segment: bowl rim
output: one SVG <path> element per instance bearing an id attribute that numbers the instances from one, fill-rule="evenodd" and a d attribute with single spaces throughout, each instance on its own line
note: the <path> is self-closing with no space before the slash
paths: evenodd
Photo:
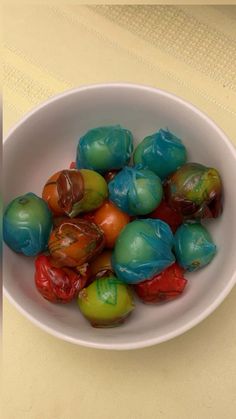
<path id="1" fill-rule="evenodd" d="M 236 268 L 227 284 L 214 301 L 205 310 L 183 325 L 172 331 L 161 335 L 157 337 L 125 343 L 100 343 L 72 337 L 65 333 L 57 331 L 41 322 L 24 308 L 15 300 L 7 289 L 3 277 L 3 292 L 9 301 L 20 313 L 34 324 L 51 335 L 67 342 L 90 348 L 116 350 L 130 350 L 148 347 L 165 342 L 181 335 L 196 326 L 210 315 L 220 305 L 230 292 L 236 283 Z M 117 82 L 113 83 L 103 83 L 87 84 L 74 88 L 66 90 L 58 94 L 54 95 L 47 100 L 36 106 L 29 111 L 16 123 L 13 126 L 3 138 L 3 146 L 17 130 L 22 125 L 32 116 L 42 109 L 65 97 L 85 91 L 89 90 L 110 89 L 114 88 L 119 89 L 119 87 L 137 90 L 145 90 L 168 98 L 186 107 L 203 119 L 219 134 L 226 147 L 228 148 L 236 162 L 236 149 L 233 144 L 228 138 L 222 129 L 205 113 L 190 102 L 185 100 L 178 96 L 163 89 L 143 84 L 138 84 L 123 82 Z M 3 153 L 4 155 L 4 146 Z M 4 256 L 3 263 L 4 265 Z"/>

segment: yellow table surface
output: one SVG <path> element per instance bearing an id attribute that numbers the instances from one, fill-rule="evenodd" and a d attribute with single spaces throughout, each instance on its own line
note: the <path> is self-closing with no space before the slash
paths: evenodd
<path id="1" fill-rule="evenodd" d="M 28 111 L 51 96 L 67 89 L 89 83 L 116 81 L 123 81 L 153 85 L 171 91 L 195 104 L 213 118 L 236 145 L 236 8 L 232 6 L 223 7 L 159 6 L 89 6 L 67 5 L 31 5 L 19 2 L 18 6 L 9 4 L 4 7 L 5 78 L 4 83 L 4 133 Z M 154 419 L 158 418 L 183 419 L 233 419 L 236 415 L 236 288 L 209 318 L 187 333 L 173 340 L 151 348 L 126 352 L 113 352 L 83 348 L 58 340 L 42 331 L 25 319 L 8 301 L 4 301 L 3 361 L 4 419 Z"/>

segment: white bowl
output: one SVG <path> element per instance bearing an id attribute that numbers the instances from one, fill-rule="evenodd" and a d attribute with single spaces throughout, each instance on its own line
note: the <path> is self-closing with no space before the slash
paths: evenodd
<path id="1" fill-rule="evenodd" d="M 131 130 L 137 144 L 145 136 L 161 128 L 167 127 L 182 139 L 188 150 L 188 160 L 197 162 L 217 168 L 221 174 L 224 186 L 224 211 L 220 218 L 207 223 L 218 249 L 217 255 L 211 264 L 195 273 L 188 274 L 189 283 L 185 293 L 175 301 L 156 306 L 148 306 L 137 301 L 137 307 L 127 321 L 121 327 L 110 329 L 93 329 L 81 315 L 75 303 L 68 305 L 55 305 L 43 299 L 35 288 L 33 259 L 16 254 L 4 247 L 4 290 L 10 301 L 29 319 L 38 326 L 57 337 L 77 344 L 95 348 L 118 349 L 131 349 L 149 346 L 168 340 L 190 329 L 212 313 L 232 289 L 236 279 L 236 207 L 235 190 L 236 168 L 236 153 L 233 146 L 221 130 L 208 117 L 193 106 L 172 94 L 150 87 L 122 83 L 87 86 L 69 91 L 51 99 L 24 117 L 11 131 L 4 144 L 5 203 L 16 197 L 30 191 L 40 195 L 45 182 L 51 174 L 61 169 L 68 168 L 71 161 L 75 160 L 76 149 L 78 138 L 89 129 L 98 126 L 118 123 Z"/>

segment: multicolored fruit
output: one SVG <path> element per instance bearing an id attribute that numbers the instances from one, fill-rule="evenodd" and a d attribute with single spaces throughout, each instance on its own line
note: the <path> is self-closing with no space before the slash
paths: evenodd
<path id="1" fill-rule="evenodd" d="M 94 327 L 105 328 L 121 325 L 135 308 L 131 289 L 135 291 L 142 302 L 152 304 L 170 301 L 180 296 L 184 291 L 188 281 L 184 276 L 184 271 L 194 271 L 210 263 L 216 254 L 216 247 L 209 233 L 201 223 L 201 219 L 218 217 L 222 211 L 222 181 L 217 170 L 198 163 L 186 163 L 187 151 L 181 140 L 168 130 L 162 129 L 144 138 L 134 151 L 134 167 L 128 166 L 133 152 L 133 137 L 130 131 L 118 125 L 93 128 L 80 138 L 77 148 L 76 162 L 72 161 L 68 169 L 58 171 L 49 178 L 43 188 L 42 199 L 31 193 L 16 198 L 7 206 L 3 220 L 3 237 L 9 247 L 28 256 L 37 256 L 35 263 L 35 285 L 40 294 L 49 301 L 55 303 L 68 303 L 76 298 L 82 314 Z"/>
<path id="2" fill-rule="evenodd" d="M 50 177 L 43 188 L 42 197 L 48 204 L 51 210 L 56 216 L 61 215 L 67 215 L 70 217 L 74 217 L 82 212 L 88 212 L 97 208 L 102 205 L 108 194 L 107 184 L 104 178 L 97 172 L 90 170 L 85 170 L 67 169 L 59 172 Z"/>
<path id="3" fill-rule="evenodd" d="M 48 243 L 49 251 L 53 260 L 54 266 L 63 267 L 74 267 L 82 265 L 90 260 L 102 251 L 105 242 L 102 230 L 95 224 L 79 218 L 63 222 L 51 232 Z"/>
<path id="4" fill-rule="evenodd" d="M 115 276 L 108 277 L 97 279 L 90 284 L 87 288 L 85 288 L 79 293 L 78 300 L 79 307 L 82 313 L 89 321 L 93 327 L 112 327 L 117 326 L 124 322 L 128 315 L 130 315 L 134 308 L 134 301 L 130 290 L 127 285 L 118 280 Z"/>
<path id="5" fill-rule="evenodd" d="M 222 211 L 222 184 L 220 176 L 217 170 L 213 168 L 209 168 L 203 165 L 196 163 L 187 163 L 170 176 L 164 183 L 164 189 L 167 202 L 170 206 L 181 214 L 187 219 L 196 218 L 196 219 L 218 217 Z"/>

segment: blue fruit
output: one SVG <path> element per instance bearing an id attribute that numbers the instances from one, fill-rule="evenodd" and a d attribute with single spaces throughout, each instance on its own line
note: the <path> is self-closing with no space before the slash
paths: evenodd
<path id="1" fill-rule="evenodd" d="M 174 237 L 174 250 L 176 257 L 178 263 L 185 269 L 189 271 L 194 271 L 206 265 L 211 262 L 214 257 L 216 253 L 216 246 L 213 241 L 209 233 L 204 226 L 197 222 L 195 223 L 185 223 L 180 226 L 177 230 Z"/>
<path id="2" fill-rule="evenodd" d="M 134 221 L 126 225 L 117 239 L 112 259 L 112 265 L 118 278 L 124 282 L 132 284 L 141 282 L 152 277 L 174 263 L 175 258 L 172 252 L 173 240 L 173 235 L 168 225 L 164 222 L 160 220 L 146 219 Z"/>
<path id="3" fill-rule="evenodd" d="M 120 171 L 108 185 L 110 200 L 123 211 L 131 215 L 144 215 L 150 213 L 158 206 L 162 199 L 163 191 L 161 182 L 158 176 L 152 171 L 145 169 L 140 169 L 138 165 L 135 167 L 126 167 Z"/>
<path id="4" fill-rule="evenodd" d="M 161 129 L 159 131 L 149 136 L 145 137 L 141 143 L 137 147 L 134 153 L 134 164 L 142 164 L 142 166 L 147 168 L 151 170 L 159 176 L 162 180 L 181 166 L 186 163 L 187 156 L 186 147 L 182 144 L 181 140 L 169 131 Z"/>
<path id="5" fill-rule="evenodd" d="M 3 237 L 5 242 L 10 248 L 16 252 L 22 253 L 27 256 L 34 256 L 46 249 L 49 237 L 52 227 L 52 215 L 45 201 L 37 196 L 33 193 L 28 193 L 14 199 L 6 208 L 3 219 Z"/>
<path id="6" fill-rule="evenodd" d="M 133 150 L 133 138 L 132 133 L 128 130 L 123 128 L 119 125 L 113 126 L 105 126 L 89 130 L 85 135 L 81 137 L 78 143 L 76 160 L 77 168 L 82 168 L 94 170 L 102 173 L 114 169 L 119 169 L 125 166 L 130 160 Z"/>

